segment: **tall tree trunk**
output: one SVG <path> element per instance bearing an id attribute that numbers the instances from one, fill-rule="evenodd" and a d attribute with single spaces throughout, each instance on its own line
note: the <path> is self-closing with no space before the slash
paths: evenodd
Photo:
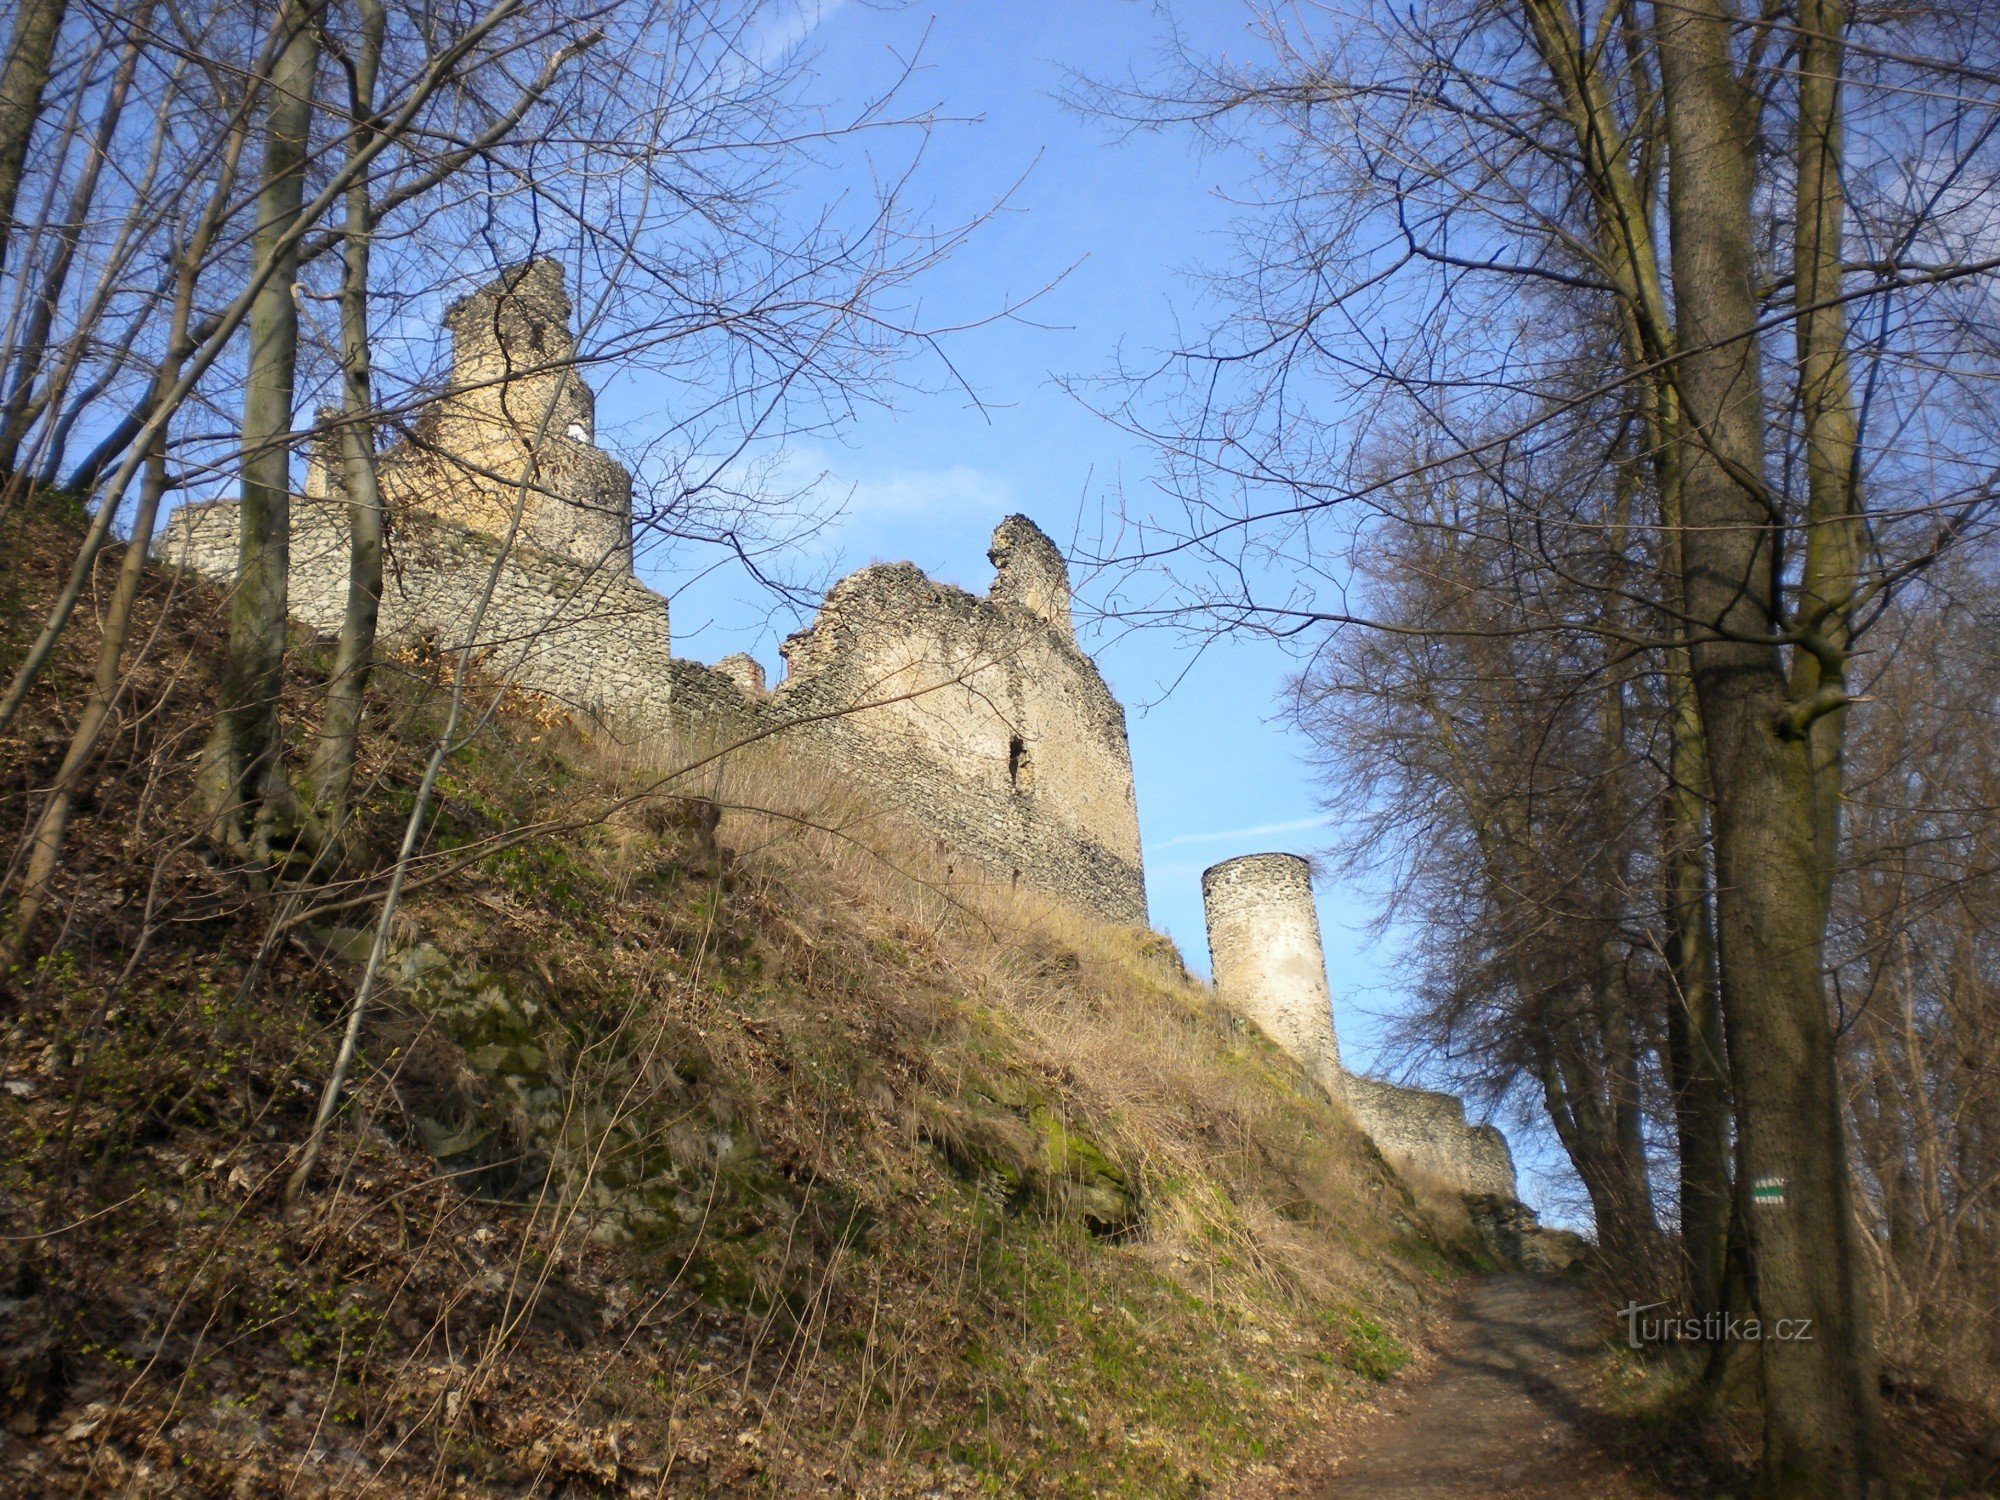
<path id="1" fill-rule="evenodd" d="M 1667 1005 L 1668 1078 L 1675 1116 L 1680 1181 L 1679 1218 L 1689 1311 L 1699 1318 L 1721 1311 L 1730 1201 L 1730 1110 L 1721 1015 L 1710 930 L 1712 898 L 1706 863 L 1706 770 L 1701 764 L 1699 724 L 1681 722 L 1694 716 L 1693 688 L 1684 650 L 1675 647 L 1669 667 L 1669 706 L 1675 720 L 1671 750 L 1671 785 L 1663 808 L 1668 960 L 1674 990 Z"/>
<path id="2" fill-rule="evenodd" d="M 72 264 L 79 249 L 102 167 L 106 160 L 136 72 L 151 11 L 150 3 L 141 5 L 101 109 L 90 152 L 74 186 L 67 218 L 58 239 L 58 248 L 37 292 L 19 348 L 12 380 L 0 418 L 0 472 L 13 477 L 22 439 L 51 394 L 36 392 L 55 317 Z"/>
<path id="3" fill-rule="evenodd" d="M 376 465 L 368 311 L 370 242 L 373 231 L 371 192 L 365 175 L 357 175 L 346 196 L 341 297 L 343 400 L 338 471 L 350 523 L 349 584 L 339 643 L 311 768 L 315 814 L 325 840 L 339 839 L 351 788 L 368 677 L 372 663 L 383 578 L 384 515 Z M 353 63 L 350 106 L 351 151 L 361 150 L 374 109 L 374 90 L 387 17 L 379 0 L 359 0 L 362 33 Z M 336 470 L 329 463 L 329 485 Z"/>
<path id="4" fill-rule="evenodd" d="M 85 790 L 102 738 L 111 724 L 123 678 L 121 667 L 160 504 L 168 483 L 164 436 L 148 454 L 133 523 L 103 627 L 91 690 L 49 794 L 31 835 L 27 870 L 6 931 L 0 938 L 0 972 L 19 964 L 45 907 L 61 857 L 68 824 L 80 793 Z"/>
<path id="5" fill-rule="evenodd" d="M 50 64 L 66 11 L 66 0 L 21 0 L 0 80 L 0 269 L 4 269 L 14 236 L 16 206 L 28 150 L 50 75 Z"/>
<path id="6" fill-rule="evenodd" d="M 1792 677 L 1793 725 L 1806 733 L 1814 772 L 1816 828 L 1830 885 L 1838 839 L 1845 721 L 1845 669 L 1864 540 L 1859 495 L 1859 436 L 1848 356 L 1845 309 L 1838 301 L 1845 204 L 1842 170 L 1841 76 L 1846 21 L 1843 0 L 1801 0 L 1794 270 L 1799 389 L 1808 482 L 1808 512 L 1797 626 L 1806 646 L 1795 654 Z"/>
<path id="7" fill-rule="evenodd" d="M 1672 756 L 1662 855 L 1666 870 L 1669 958 L 1677 995 L 1668 1017 L 1670 1075 L 1679 1145 L 1681 1229 L 1691 1309 L 1700 1315 L 1719 1310 L 1728 1230 L 1730 1186 L 1729 1102 L 1711 935 L 1706 757 L 1687 650 L 1676 644 L 1665 653 Z M 1630 369 L 1646 372 L 1637 384 L 1661 519 L 1663 594 L 1672 613 L 1681 612 L 1681 502 L 1677 444 L 1681 422 L 1678 392 L 1669 366 L 1675 335 L 1654 235 L 1653 187 L 1632 172 L 1627 136 L 1602 73 L 1603 49 L 1582 39 L 1571 12 L 1558 0 L 1526 0 L 1525 9 L 1538 52 L 1560 91 L 1593 203 L 1597 262 L 1619 298 L 1622 354 Z"/>
<path id="8" fill-rule="evenodd" d="M 1775 586 L 1782 521 L 1764 478 L 1764 407 L 1753 288 L 1754 120 L 1731 58 L 1733 17 L 1711 0 L 1656 12 L 1670 145 L 1669 199 L 1683 429 L 1683 599 L 1703 631 L 1691 646 L 1691 664 L 1715 794 L 1714 834 L 1723 986 L 1742 1153 L 1752 1203 L 1748 1227 L 1760 1320 L 1759 1366 L 1765 1411 L 1762 1493 L 1860 1500 L 1875 1469 L 1876 1392 L 1856 1372 L 1870 1366 L 1867 1323 L 1857 1317 L 1862 1270 L 1851 1217 L 1846 1142 L 1822 974 L 1830 876 L 1812 754 L 1793 723 L 1778 638 L 1784 625 Z"/>
<path id="9" fill-rule="evenodd" d="M 1592 994 L 1575 1001 L 1552 996 L 1547 1002 L 1533 1049 L 1546 1112 L 1590 1200 L 1600 1252 L 1614 1279 L 1635 1293 L 1647 1290 L 1653 1250 L 1652 1219 L 1641 1159 L 1637 1173 L 1622 1134 L 1617 1079 L 1612 1074 L 1601 1032 L 1603 1004 Z"/>
<path id="10" fill-rule="evenodd" d="M 252 265 L 273 265 L 248 312 L 249 352 L 243 417 L 238 572 L 231 607 L 229 652 L 222 681 L 217 722 L 206 751 L 205 787 L 219 842 L 232 856 L 247 862 L 252 880 L 262 879 L 294 813 L 282 758 L 280 700 L 283 685 L 288 601 L 291 433 L 294 409 L 298 315 L 295 299 L 298 244 L 289 234 L 302 206 L 313 88 L 320 50 L 316 7 L 296 0 L 288 9 L 288 35 L 273 75 L 252 250 Z"/>
<path id="11" fill-rule="evenodd" d="M 1596 838 L 1601 852 L 1596 880 L 1597 973 L 1594 984 L 1596 1028 L 1612 1142 L 1612 1156 L 1624 1218 L 1625 1254 L 1636 1282 L 1649 1282 L 1657 1270 L 1658 1230 L 1644 1145 L 1639 1030 L 1626 969 L 1626 950 L 1621 931 L 1624 893 L 1631 888 L 1625 846 L 1616 831 L 1624 821 L 1630 796 L 1626 783 L 1627 685 L 1623 670 L 1607 661 L 1599 701 L 1600 767 L 1593 790 L 1601 805 Z M 1619 500 L 1606 533 L 1606 553 L 1611 562 L 1603 606 L 1609 623 L 1618 624 L 1631 510 L 1636 497 L 1629 465 L 1620 467 Z"/>

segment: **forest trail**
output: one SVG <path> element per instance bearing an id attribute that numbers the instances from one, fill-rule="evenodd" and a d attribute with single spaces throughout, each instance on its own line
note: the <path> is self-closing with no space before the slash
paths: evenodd
<path id="1" fill-rule="evenodd" d="M 1379 1500 L 1444 1500 L 1459 1497 L 1505 1497 L 1510 1500 L 1587 1496 L 1615 1500 L 1663 1494 L 1609 1452 L 1599 1436 L 1592 1356 L 1603 1335 L 1582 1295 L 1573 1288 L 1542 1278 L 1509 1275 L 1473 1283 L 1459 1304 L 1444 1353 L 1428 1374 L 1384 1393 L 1379 1414 L 1344 1437 L 1338 1457 L 1313 1480 L 1290 1493 L 1326 1500 L 1366 1496 Z"/>

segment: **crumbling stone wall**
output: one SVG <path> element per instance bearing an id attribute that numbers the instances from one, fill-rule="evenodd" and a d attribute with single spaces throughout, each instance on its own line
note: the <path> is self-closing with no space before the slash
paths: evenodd
<path id="1" fill-rule="evenodd" d="M 413 511 L 398 515 L 388 543 L 378 630 L 385 641 L 430 638 L 446 651 L 462 648 L 490 574 L 494 591 L 471 645 L 488 672 L 556 700 L 590 718 L 656 732 L 668 723 L 671 657 L 666 601 L 622 569 L 580 563 L 518 544 L 502 558 L 492 539 L 449 520 Z M 288 609 L 294 617 L 325 636 L 338 633 L 345 608 L 350 532 L 346 504 L 327 498 L 293 498 Z M 232 501 L 177 509 L 155 548 L 163 560 L 221 580 L 233 579 L 237 567 L 238 506 Z"/>
<path id="2" fill-rule="evenodd" d="M 1517 1189 L 1511 1153 L 1502 1133 L 1489 1124 L 1469 1125 L 1462 1101 L 1450 1094 L 1401 1086 L 1357 1075 L 1347 1076 L 1345 1097 L 1357 1120 L 1385 1154 L 1415 1164 L 1468 1192 L 1494 1194 L 1511 1199 Z"/>
<path id="3" fill-rule="evenodd" d="M 827 747 L 837 761 L 895 798 L 951 852 L 960 850 L 1021 884 L 1062 895 L 1110 920 L 1138 923 L 1146 919 L 1137 812 L 1123 710 L 1073 638 L 1066 568 L 1054 544 L 1023 516 L 1001 522 L 990 554 L 997 568 L 993 590 L 983 599 L 930 579 L 909 563 L 870 566 L 832 588 L 812 626 L 784 643 L 788 674 L 773 695 L 773 708 L 801 725 L 796 735 Z"/>
<path id="4" fill-rule="evenodd" d="M 1111 921 L 1145 921 L 1136 805 L 1122 710 L 1073 636 L 1067 566 L 1052 542 L 1024 516 L 1007 517 L 993 536 L 994 586 L 986 599 L 932 581 L 908 563 L 865 569 L 834 586 L 814 624 L 785 643 L 788 677 L 771 693 L 750 657 L 732 656 L 712 669 L 671 658 L 666 602 L 632 576 L 631 476 L 594 445 L 594 397 L 575 369 L 569 302 L 554 262 L 516 267 L 446 313 L 454 354 L 449 387 L 377 461 L 388 528 L 380 631 L 385 639 L 431 634 L 446 649 L 461 647 L 490 579 L 492 594 L 473 644 L 488 671 L 568 704 L 624 735 L 642 737 L 678 727 L 711 741 L 762 731 L 871 786 L 939 843 L 1000 880 L 1053 893 Z M 313 454 L 292 517 L 290 609 L 323 634 L 338 631 L 345 605 L 349 525 L 342 467 L 325 448 Z M 233 502 L 183 507 L 173 515 L 157 547 L 167 560 L 225 581 L 237 573 L 237 507 Z"/>
<path id="5" fill-rule="evenodd" d="M 1515 1173 L 1504 1136 L 1491 1125 L 1469 1126 L 1461 1100 L 1448 1094 L 1409 1088 L 1347 1072 L 1341 1064 L 1325 974 L 1324 954 L 1307 861 L 1289 854 L 1267 852 L 1224 861 L 1203 873 L 1203 896 L 1214 980 L 1221 997 L 1255 1023 L 1336 1098 L 1344 1098 L 1355 1117 L 1385 1155 L 1410 1163 L 1468 1192 L 1515 1197 Z"/>
<path id="6" fill-rule="evenodd" d="M 454 303 L 443 320 L 452 337 L 452 374 L 445 393 L 425 410 L 408 439 L 381 454 L 377 468 L 389 511 L 423 510 L 489 536 L 505 536 L 519 508 L 518 538 L 536 549 L 583 564 L 632 571 L 631 476 L 595 444 L 595 399 L 577 370 L 569 301 L 558 264 L 538 259 L 508 271 L 490 285 Z M 328 467 L 321 482 L 329 493 L 339 491 L 338 468 Z"/>

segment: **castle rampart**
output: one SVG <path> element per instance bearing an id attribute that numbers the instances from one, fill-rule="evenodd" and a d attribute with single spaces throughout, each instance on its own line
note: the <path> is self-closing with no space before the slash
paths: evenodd
<path id="1" fill-rule="evenodd" d="M 588 717 L 625 725 L 660 727 L 667 722 L 671 657 L 666 601 L 619 568 L 578 564 L 563 556 L 517 545 L 494 568 L 497 550 L 491 538 L 449 520 L 413 510 L 397 513 L 388 545 L 378 630 L 383 640 L 431 639 L 444 649 L 462 649 L 491 574 L 493 591 L 471 646 L 487 672 L 549 697 Z M 293 497 L 288 610 L 294 617 L 324 636 L 338 633 L 345 610 L 350 527 L 345 503 L 331 498 Z M 177 509 L 155 549 L 164 560 L 220 580 L 233 579 L 237 568 L 238 514 L 235 502 L 218 502 Z"/>
<path id="2" fill-rule="evenodd" d="M 1325 973 L 1324 954 L 1307 861 L 1288 853 L 1246 855 L 1211 867 L 1203 876 L 1203 897 L 1215 986 L 1225 1001 L 1248 1017 L 1331 1094 L 1342 1099 L 1385 1155 L 1417 1167 L 1466 1192 L 1515 1198 L 1515 1174 L 1505 1138 L 1492 1125 L 1469 1126 L 1461 1100 L 1451 1095 L 1397 1085 L 1347 1072 L 1341 1064 Z"/>
<path id="3" fill-rule="evenodd" d="M 629 473 L 595 446 L 595 399 L 575 370 L 568 298 L 552 261 L 515 268 L 446 313 L 454 354 L 448 388 L 377 461 L 387 523 L 385 585 L 378 628 L 385 640 L 427 635 L 456 650 L 491 588 L 473 647 L 489 672 L 560 701 L 619 733 L 641 737 L 680 727 L 717 739 L 766 730 L 872 788 L 940 845 L 1005 883 L 1050 892 L 1110 921 L 1145 921 L 1137 815 L 1123 711 L 1073 637 L 1067 567 L 1055 545 L 1025 516 L 1006 517 L 993 537 L 994 586 L 986 599 L 934 581 L 907 563 L 866 568 L 834 585 L 813 625 L 786 641 L 787 678 L 768 693 L 755 660 L 737 655 L 711 668 L 672 659 L 666 601 L 633 577 Z M 346 600 L 349 523 L 342 470 L 323 449 L 313 455 L 292 513 L 290 612 L 322 634 L 338 631 Z M 237 573 L 237 505 L 230 501 L 176 510 L 157 547 L 165 559 L 225 581 Z"/>
<path id="4" fill-rule="evenodd" d="M 870 566 L 832 588 L 814 624 L 784 643 L 788 674 L 773 696 L 778 712 L 805 721 L 800 734 L 831 747 L 836 759 L 900 798 L 951 848 L 964 850 L 1013 880 L 1066 896 L 1115 921 L 1145 921 L 1137 813 L 1123 711 L 1070 634 L 1066 572 L 1052 543 L 1023 516 L 1001 522 L 993 554 L 1003 565 L 986 600 L 934 581 L 908 563 Z M 1026 556 L 1043 582 L 1028 599 L 1010 592 Z"/>
<path id="5" fill-rule="evenodd" d="M 1517 1189 L 1512 1159 L 1504 1135 L 1490 1124 L 1469 1125 L 1461 1099 L 1447 1093 L 1411 1088 L 1352 1074 L 1345 1079 L 1345 1098 L 1357 1120 L 1385 1154 L 1428 1170 L 1467 1192 L 1488 1193 L 1512 1199 Z"/>

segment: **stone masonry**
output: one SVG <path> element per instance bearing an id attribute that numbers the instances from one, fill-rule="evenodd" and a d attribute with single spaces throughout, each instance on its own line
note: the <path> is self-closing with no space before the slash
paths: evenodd
<path id="1" fill-rule="evenodd" d="M 797 732 L 876 785 L 894 790 L 947 849 L 962 849 L 1012 881 L 1063 895 L 1112 921 L 1144 923 L 1145 905 L 1136 803 L 1123 710 L 1074 641 L 1066 565 L 1053 543 L 1025 517 L 1011 515 L 996 530 L 990 554 L 997 575 L 986 599 L 934 581 L 907 563 L 872 566 L 834 585 L 813 624 L 783 644 L 788 674 L 772 699 L 780 717 L 804 722 Z"/>
<path id="2" fill-rule="evenodd" d="M 1341 1065 L 1325 973 L 1324 955 L 1307 861 L 1289 853 L 1265 853 L 1240 857 L 1212 866 L 1202 876 L 1204 906 L 1215 985 L 1222 998 L 1249 1018 L 1332 1095 L 1344 1101 L 1384 1155 L 1433 1174 L 1466 1193 L 1515 1198 L 1515 1169 L 1504 1136 L 1492 1125 L 1468 1125 L 1462 1101 L 1447 1094 L 1405 1087 L 1347 1072 Z"/>
<path id="3" fill-rule="evenodd" d="M 1215 865 L 1203 873 L 1202 888 L 1213 977 L 1218 990 L 1335 1096 L 1341 1092 L 1344 1076 L 1333 1024 L 1322 945 L 1307 861 L 1291 854 L 1269 853 L 1245 856 Z"/>
<path id="4" fill-rule="evenodd" d="M 992 538 L 993 587 L 984 599 L 930 579 L 908 563 L 871 566 L 835 584 L 813 624 L 784 643 L 787 677 L 770 692 L 754 659 L 730 656 L 712 668 L 672 658 L 666 601 L 633 577 L 630 475 L 595 444 L 595 398 L 574 368 L 575 346 L 560 268 L 543 260 L 516 268 L 448 310 L 453 366 L 447 389 L 377 461 L 388 535 L 380 630 L 385 639 L 428 637 L 448 651 L 469 644 L 490 673 L 556 700 L 610 732 L 640 739 L 675 728 L 724 738 L 764 730 L 873 788 L 951 858 L 960 855 L 996 881 L 1055 894 L 1106 920 L 1143 924 L 1146 912 L 1135 797 L 1122 709 L 1074 638 L 1067 567 L 1056 546 L 1025 516 L 1007 517 Z M 348 507 L 338 462 L 315 453 L 292 511 L 289 606 L 295 618 L 325 635 L 339 630 L 347 589 Z M 165 560 L 226 582 L 238 573 L 237 506 L 223 501 L 176 510 L 156 548 Z"/>

